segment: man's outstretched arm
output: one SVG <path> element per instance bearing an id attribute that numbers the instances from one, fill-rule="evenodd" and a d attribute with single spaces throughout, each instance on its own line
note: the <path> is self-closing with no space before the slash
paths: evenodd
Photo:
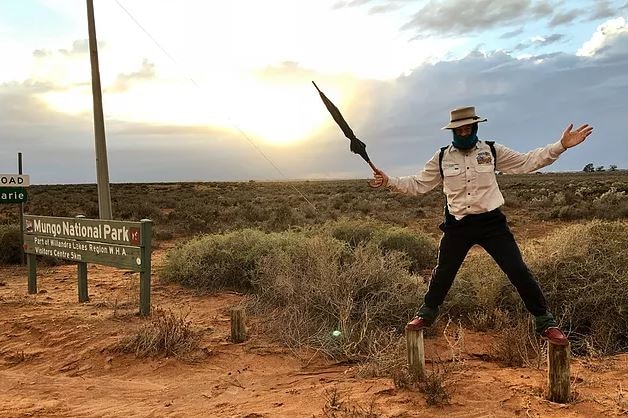
<path id="1" fill-rule="evenodd" d="M 389 177 L 381 170 L 374 171 L 374 180 L 370 182 L 371 187 L 387 187 L 394 191 L 414 195 L 426 193 L 441 183 L 440 172 L 438 162 L 438 151 L 426 164 L 422 171 L 416 175 L 400 177 Z"/>
<path id="2" fill-rule="evenodd" d="M 572 130 L 574 124 L 570 124 L 563 132 L 559 141 L 541 148 L 536 149 L 526 153 L 519 153 L 501 145 L 496 145 L 497 159 L 496 169 L 500 171 L 513 174 L 525 173 L 529 173 L 551 164 L 567 149 L 576 146 L 585 140 L 592 132 L 593 128 L 587 124 L 581 126 L 575 130 Z"/>

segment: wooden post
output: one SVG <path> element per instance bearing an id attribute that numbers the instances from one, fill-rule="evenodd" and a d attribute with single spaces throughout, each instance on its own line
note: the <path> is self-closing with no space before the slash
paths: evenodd
<path id="1" fill-rule="evenodd" d="M 231 309 L 231 341 L 235 343 L 240 343 L 246 340 L 245 314 L 244 309 L 240 307 L 236 307 Z"/>
<path id="2" fill-rule="evenodd" d="M 89 302 L 88 288 L 87 273 L 87 263 L 81 262 L 77 262 L 78 289 L 78 299 L 79 303 Z M 78 215 L 75 217 L 80 219 L 85 218 L 85 215 Z"/>
<path id="3" fill-rule="evenodd" d="M 548 399 L 553 402 L 566 403 L 571 400 L 570 381 L 570 346 L 566 345 L 562 346 L 548 343 Z"/>
<path id="4" fill-rule="evenodd" d="M 87 263 L 81 262 L 77 262 L 78 284 L 78 299 L 79 303 L 88 302 L 89 300 L 88 290 L 87 269 Z"/>
<path id="5" fill-rule="evenodd" d="M 150 315 L 151 307 L 151 273 L 152 229 L 152 221 L 148 219 L 142 219 L 140 228 L 141 246 L 141 251 L 142 269 L 140 273 L 140 316 L 146 316 Z"/>
<path id="6" fill-rule="evenodd" d="M 37 294 L 37 286 L 36 259 L 36 255 L 32 254 L 27 254 L 28 276 L 28 294 Z"/>
<path id="7" fill-rule="evenodd" d="M 406 330 L 408 364 L 410 375 L 416 378 L 421 378 L 425 376 L 425 354 L 424 347 L 423 330 L 413 331 L 415 330 Z"/>

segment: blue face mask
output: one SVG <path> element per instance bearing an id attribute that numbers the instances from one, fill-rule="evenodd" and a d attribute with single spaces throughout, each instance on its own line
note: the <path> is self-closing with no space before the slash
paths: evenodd
<path id="1" fill-rule="evenodd" d="M 453 143 L 452 141 L 453 146 L 459 149 L 465 150 L 470 149 L 475 146 L 478 141 L 477 133 L 478 131 L 478 124 L 474 123 L 472 126 L 472 130 L 470 134 L 466 136 L 460 136 L 455 133 L 455 130 L 452 129 L 453 137 Z"/>

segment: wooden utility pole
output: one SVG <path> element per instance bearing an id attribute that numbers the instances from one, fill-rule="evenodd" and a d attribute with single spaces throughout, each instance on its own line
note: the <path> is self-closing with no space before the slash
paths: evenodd
<path id="1" fill-rule="evenodd" d="M 89 46 L 91 63 L 92 81 L 93 105 L 93 112 L 95 135 L 95 142 L 99 212 L 100 219 L 112 219 L 111 197 L 110 196 L 108 166 L 104 123 L 101 88 L 99 68 L 97 44 L 94 15 L 93 0 L 87 0 L 87 6 L 89 41 Z"/>

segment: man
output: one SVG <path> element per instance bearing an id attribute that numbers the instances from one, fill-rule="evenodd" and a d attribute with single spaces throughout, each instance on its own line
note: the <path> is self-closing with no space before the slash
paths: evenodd
<path id="1" fill-rule="evenodd" d="M 527 309 L 535 318 L 536 331 L 552 343 L 559 345 L 568 345 L 567 337 L 557 326 L 556 321 L 548 310 L 545 298 L 536 280 L 523 261 L 520 251 L 508 226 L 504 215 L 499 208 L 505 202 L 496 181 L 495 169 L 504 173 L 529 173 L 551 164 L 566 150 L 583 142 L 591 133 L 593 128 L 586 124 L 572 131 L 573 123 L 566 128 L 559 141 L 526 153 L 519 153 L 501 145 L 479 140 L 477 136 L 478 124 L 487 120 L 476 115 L 475 107 L 464 107 L 451 110 L 450 123 L 441 129 L 451 129 L 453 136 L 452 144 L 436 152 L 418 175 L 403 177 L 390 177 L 380 170 L 375 171 L 371 187 L 387 187 L 394 191 L 415 195 L 428 192 L 442 182 L 447 201 L 445 208 L 445 220 L 439 227 L 444 233 L 440 241 L 437 265 L 434 269 L 424 301 L 416 315 L 405 327 L 409 330 L 418 330 L 432 325 L 462 263 L 470 248 L 475 244 L 482 246 L 491 256 L 508 277 L 517 290 Z"/>

